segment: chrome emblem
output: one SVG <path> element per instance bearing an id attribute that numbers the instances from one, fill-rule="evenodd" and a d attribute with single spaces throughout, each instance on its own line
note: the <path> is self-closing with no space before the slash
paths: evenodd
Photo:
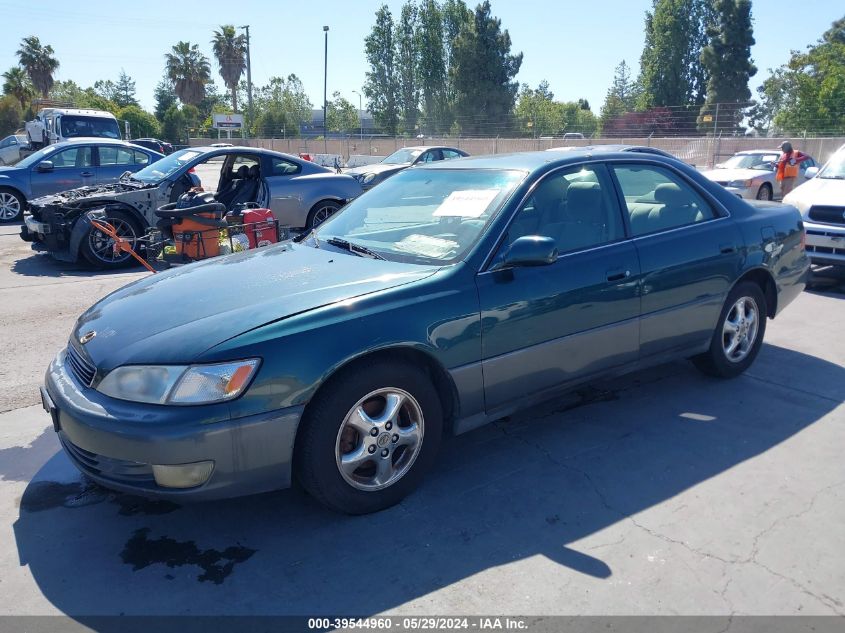
<path id="1" fill-rule="evenodd" d="M 85 344 L 92 340 L 96 335 L 96 331 L 92 330 L 83 335 L 79 338 L 79 343 L 84 345 Z"/>

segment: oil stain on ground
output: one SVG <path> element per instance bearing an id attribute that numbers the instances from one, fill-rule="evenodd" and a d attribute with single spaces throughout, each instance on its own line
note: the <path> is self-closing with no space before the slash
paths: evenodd
<path id="1" fill-rule="evenodd" d="M 123 562 L 132 566 L 134 572 L 155 564 L 164 564 L 171 568 L 187 565 L 199 566 L 204 571 L 198 578 L 199 582 L 209 581 L 219 585 L 232 573 L 235 564 L 248 560 L 257 550 L 238 545 L 229 547 L 221 551 L 212 549 L 200 550 L 193 541 L 180 541 L 167 537 L 148 539 L 150 528 L 137 529 L 132 537 L 126 544 L 121 554 Z"/>

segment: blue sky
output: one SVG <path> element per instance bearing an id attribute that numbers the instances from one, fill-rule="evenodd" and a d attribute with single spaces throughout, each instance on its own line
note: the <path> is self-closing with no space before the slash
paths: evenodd
<path id="1" fill-rule="evenodd" d="M 57 79 L 72 79 L 85 88 L 99 79 L 116 79 L 122 68 L 136 81 L 137 95 L 144 107 L 152 109 L 154 87 L 163 74 L 164 55 L 179 39 L 197 43 L 210 58 L 212 30 L 225 23 L 251 24 L 253 81 L 258 86 L 274 75 L 298 74 L 316 108 L 322 103 L 323 77 L 323 25 L 329 25 L 328 86 L 329 99 L 336 89 L 356 106 L 366 72 L 363 40 L 373 26 L 374 14 L 382 2 L 367 0 L 348 0 L 236 2 L 218 0 L 170 2 L 159 0 L 117 4 L 100 0 L 77 2 L 1 0 L 0 10 L 5 26 L 0 45 L 0 72 L 17 63 L 15 52 L 22 37 L 34 34 L 53 46 L 61 63 Z M 535 87 L 542 79 L 548 80 L 557 99 L 568 100 L 587 98 L 595 112 L 599 111 L 616 65 L 624 58 L 636 71 L 643 44 L 643 16 L 652 0 L 593 0 L 589 2 L 565 0 L 492 0 L 493 11 L 510 33 L 514 51 L 522 51 L 525 57 L 517 80 Z M 817 40 L 835 19 L 843 16 L 842 4 L 828 0 L 755 0 L 753 9 L 756 42 L 752 52 L 759 71 L 752 81 L 752 90 L 768 75 L 767 70 L 787 61 L 790 49 L 801 48 Z M 387 4 L 397 16 L 403 0 L 388 0 Z M 216 83 L 223 87 L 216 66 L 211 63 Z"/>

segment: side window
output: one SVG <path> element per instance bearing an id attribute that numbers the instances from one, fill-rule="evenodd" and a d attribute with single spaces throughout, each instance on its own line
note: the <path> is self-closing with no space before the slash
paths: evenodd
<path id="1" fill-rule="evenodd" d="M 101 166 L 126 165 L 130 165 L 134 163 L 134 152 L 123 148 L 103 146 L 99 146 L 99 157 Z"/>
<path id="2" fill-rule="evenodd" d="M 0 148 L 4 148 L 9 146 L 12 144 L 11 139 L 8 138 L 1 141 L 0 142 Z"/>
<path id="3" fill-rule="evenodd" d="M 437 161 L 442 159 L 439 150 L 430 150 L 425 153 L 422 158 L 421 162 L 429 163 L 432 162 Z"/>
<path id="4" fill-rule="evenodd" d="M 138 151 L 134 151 L 134 165 L 148 165 L 150 162 L 150 156 L 142 152 Z"/>
<path id="5" fill-rule="evenodd" d="M 632 234 L 637 236 L 684 226 L 702 222 L 716 217 L 710 205 L 688 184 L 668 170 L 658 166 L 644 165 L 622 164 L 613 167 L 627 206 Z"/>
<path id="6" fill-rule="evenodd" d="M 453 150 L 442 150 L 444 160 L 449 160 L 461 157 L 461 154 Z"/>
<path id="7" fill-rule="evenodd" d="M 501 255 L 519 237 L 530 235 L 546 236 L 554 239 L 560 253 L 582 250 L 618 240 L 624 238 L 624 230 L 610 179 L 605 167 L 598 165 L 572 166 L 552 173 L 543 178 L 523 205 L 513 220 L 501 250 Z"/>
<path id="8" fill-rule="evenodd" d="M 92 166 L 92 151 L 91 147 L 76 147 L 63 150 L 52 155 L 46 160 L 51 160 L 55 168 L 64 167 L 75 167 L 79 168 Z"/>
<path id="9" fill-rule="evenodd" d="M 298 173 L 301 171 L 301 167 L 297 164 L 284 159 L 272 158 L 272 175 L 276 176 L 283 175 L 290 175 Z"/>
<path id="10" fill-rule="evenodd" d="M 807 169 L 807 168 L 815 166 L 815 161 L 811 158 L 807 159 L 801 163 L 800 168 L 803 169 Z"/>
<path id="11" fill-rule="evenodd" d="M 234 161 L 232 163 L 232 169 L 230 174 L 230 178 L 237 178 L 238 171 L 243 166 L 247 167 L 247 169 L 255 165 L 259 165 L 256 158 L 252 156 L 246 156 L 240 155 L 235 157 Z"/>

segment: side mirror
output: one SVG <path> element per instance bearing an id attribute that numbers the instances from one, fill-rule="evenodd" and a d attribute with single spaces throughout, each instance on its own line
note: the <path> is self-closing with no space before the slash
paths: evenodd
<path id="1" fill-rule="evenodd" d="M 519 237 L 510 247 L 505 255 L 502 265 L 506 267 L 540 266 L 554 263 L 558 256 L 558 250 L 553 239 L 545 236 L 532 235 Z"/>
<path id="2" fill-rule="evenodd" d="M 54 169 L 53 161 L 46 160 L 39 163 L 37 167 L 37 171 L 42 172 L 48 172 Z"/>
<path id="3" fill-rule="evenodd" d="M 819 167 L 815 166 L 811 166 L 813 167 L 809 167 L 805 170 L 804 177 L 806 179 L 810 179 L 816 176 L 819 172 Z"/>

